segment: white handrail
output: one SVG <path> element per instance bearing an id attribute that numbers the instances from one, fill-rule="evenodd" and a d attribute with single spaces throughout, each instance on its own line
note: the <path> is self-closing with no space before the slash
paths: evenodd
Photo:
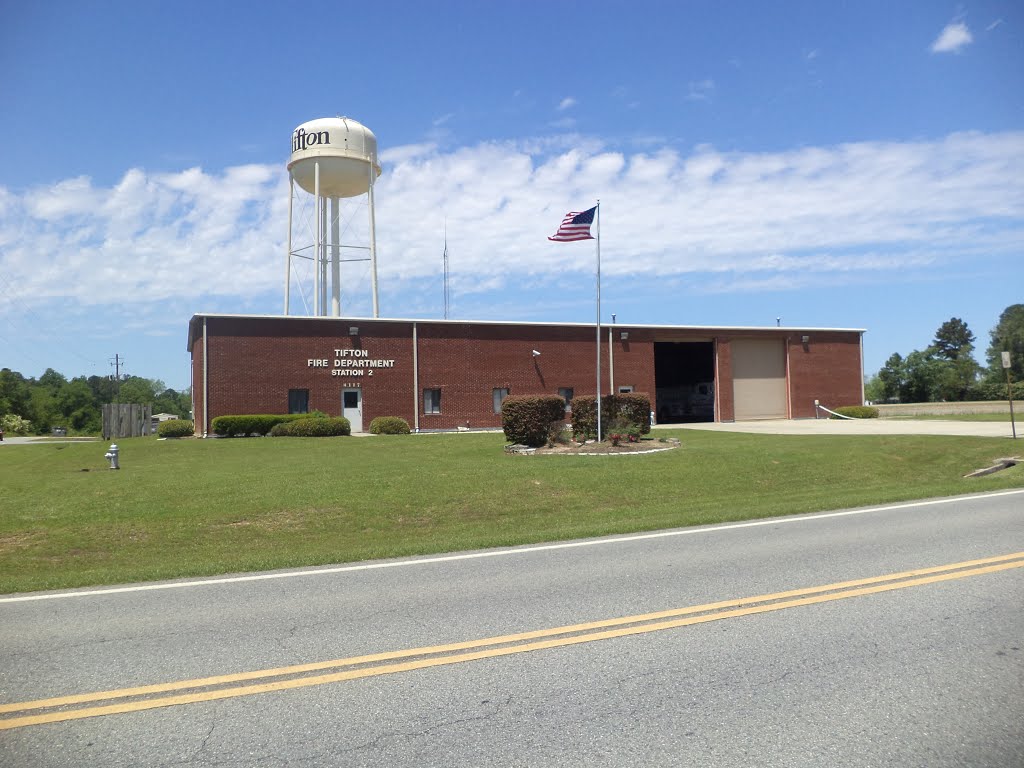
<path id="1" fill-rule="evenodd" d="M 820 405 L 818 401 L 815 401 L 816 415 L 817 419 L 817 413 L 819 409 L 831 415 L 841 419 L 852 420 L 856 420 L 856 417 L 847 416 L 843 414 L 838 413 L 829 409 L 824 406 Z"/>

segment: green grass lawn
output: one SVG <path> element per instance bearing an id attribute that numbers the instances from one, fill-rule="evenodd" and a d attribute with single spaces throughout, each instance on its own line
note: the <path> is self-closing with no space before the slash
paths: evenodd
<path id="1" fill-rule="evenodd" d="M 121 471 L 106 470 L 105 443 L 20 445 L 0 447 L 0 593 L 298 566 L 499 546 L 728 521 L 1024 486 L 1024 466 L 969 481 L 961 476 L 1018 447 L 1005 439 L 921 436 L 775 436 L 678 430 L 657 434 L 682 437 L 680 449 L 645 456 L 505 456 L 502 434 L 458 434 L 355 438 L 306 438 L 158 441 L 152 438 L 121 439 Z"/>

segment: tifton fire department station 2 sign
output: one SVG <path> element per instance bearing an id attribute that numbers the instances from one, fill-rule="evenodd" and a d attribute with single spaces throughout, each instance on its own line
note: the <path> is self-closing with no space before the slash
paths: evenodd
<path id="1" fill-rule="evenodd" d="M 331 376 L 354 377 L 373 376 L 375 370 L 393 368 L 395 364 L 395 359 L 378 359 L 370 358 L 369 351 L 361 349 L 333 349 L 334 356 L 333 360 L 329 358 L 307 359 L 307 368 L 319 368 L 330 370 Z"/>

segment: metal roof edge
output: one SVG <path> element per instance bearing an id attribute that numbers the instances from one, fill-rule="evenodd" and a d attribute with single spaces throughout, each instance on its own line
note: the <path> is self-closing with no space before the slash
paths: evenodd
<path id="1" fill-rule="evenodd" d="M 357 322 L 454 325 L 470 325 L 593 328 L 596 323 L 544 321 L 510 321 L 462 319 L 414 318 L 388 318 L 357 316 L 335 317 L 323 316 L 210 313 L 194 313 L 189 323 L 189 351 L 191 347 L 193 323 L 202 318 L 249 320 L 328 321 L 343 323 Z M 676 325 L 633 323 L 615 323 L 614 327 L 626 329 L 693 331 L 758 332 L 776 331 L 785 332 L 821 332 L 866 333 L 868 329 L 806 326 L 734 326 L 712 325 Z M 601 328 L 613 327 L 612 323 L 602 321 Z"/>

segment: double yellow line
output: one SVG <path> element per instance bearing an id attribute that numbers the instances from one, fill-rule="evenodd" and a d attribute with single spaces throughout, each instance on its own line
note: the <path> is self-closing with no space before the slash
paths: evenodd
<path id="1" fill-rule="evenodd" d="M 237 697 L 300 688 L 592 642 L 862 596 L 1024 567 L 1024 552 L 832 584 L 663 611 L 450 644 L 409 649 L 278 668 L 0 705 L 0 730 Z"/>

